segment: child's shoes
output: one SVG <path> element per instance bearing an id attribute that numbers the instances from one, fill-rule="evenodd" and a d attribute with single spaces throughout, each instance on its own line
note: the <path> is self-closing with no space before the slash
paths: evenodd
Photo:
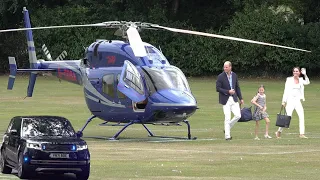
<path id="1" fill-rule="evenodd" d="M 268 139 L 272 139 L 272 137 L 268 135 L 264 135 L 264 137 Z"/>
<path id="2" fill-rule="evenodd" d="M 278 131 L 276 132 L 275 133 L 277 139 L 282 138 L 280 137 L 281 133 L 281 132 Z"/>

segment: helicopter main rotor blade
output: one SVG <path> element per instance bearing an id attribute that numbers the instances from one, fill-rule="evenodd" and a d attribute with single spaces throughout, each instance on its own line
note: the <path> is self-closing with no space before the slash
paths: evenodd
<path id="1" fill-rule="evenodd" d="M 297 50 L 307 52 L 312 52 L 307 50 L 301 49 L 300 49 L 292 47 L 285 46 L 279 45 L 263 42 L 246 39 L 238 38 L 229 36 L 225 36 L 221 35 L 207 33 L 195 31 L 186 30 L 174 28 L 167 27 L 156 25 L 151 25 L 154 27 L 161 28 L 159 29 L 164 29 L 170 31 L 182 33 L 198 35 L 210 37 L 220 38 L 225 39 L 239 41 L 251 43 L 263 45 L 273 46 L 283 48 L 294 50 Z"/>
<path id="2" fill-rule="evenodd" d="M 48 29 L 63 28 L 81 27 L 109 27 L 113 25 L 111 24 L 116 22 L 115 21 L 111 21 L 111 22 L 98 23 L 94 24 L 75 25 L 69 25 L 55 26 L 39 27 L 28 28 L 24 28 L 12 29 L 0 30 L 0 33 L 5 32 L 21 31 L 30 30 Z"/>
<path id="3" fill-rule="evenodd" d="M 127 33 L 129 42 L 135 56 L 138 57 L 143 57 L 147 55 L 143 42 L 139 34 L 137 29 L 134 27 L 129 27 L 127 31 L 125 32 Z"/>

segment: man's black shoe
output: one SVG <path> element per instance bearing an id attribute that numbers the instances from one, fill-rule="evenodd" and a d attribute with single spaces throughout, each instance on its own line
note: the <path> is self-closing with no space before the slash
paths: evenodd
<path id="1" fill-rule="evenodd" d="M 228 141 L 232 140 L 232 137 L 228 138 L 225 139 Z"/>

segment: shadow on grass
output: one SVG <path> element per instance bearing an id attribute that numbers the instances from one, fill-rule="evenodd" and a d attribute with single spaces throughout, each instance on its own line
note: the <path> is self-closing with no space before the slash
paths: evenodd
<path id="1" fill-rule="evenodd" d="M 186 137 L 180 137 L 162 136 L 155 136 L 151 137 L 151 136 L 144 138 L 136 138 L 124 137 L 120 137 L 116 139 L 113 139 L 109 137 L 103 136 L 86 136 L 82 137 L 89 140 L 90 139 L 91 139 L 95 140 L 113 142 L 111 141 L 120 142 L 167 142 L 184 141 L 192 141 L 197 140 L 197 137 L 193 137 L 190 139 L 189 139 Z M 210 140 L 215 140 L 213 139 L 207 139 Z M 202 138 L 201 140 L 203 140 Z"/>
<path id="2" fill-rule="evenodd" d="M 61 174 L 54 174 L 52 173 L 48 174 L 44 174 L 40 173 L 31 179 L 27 179 L 30 180 L 58 180 L 56 179 L 63 180 L 75 180 L 76 178 L 76 176 L 75 175 L 71 173 Z M 0 179 L 5 178 L 16 179 L 14 178 L 15 176 L 18 180 L 20 178 L 17 175 L 17 171 L 13 170 L 14 171 L 10 174 L 0 174 L 6 176 L 1 176 Z"/>

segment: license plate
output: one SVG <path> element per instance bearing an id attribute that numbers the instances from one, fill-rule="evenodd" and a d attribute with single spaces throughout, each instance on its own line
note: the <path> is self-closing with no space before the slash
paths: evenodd
<path id="1" fill-rule="evenodd" d="M 52 153 L 48 156 L 50 156 L 50 158 L 69 158 L 69 154 L 57 153 Z"/>

